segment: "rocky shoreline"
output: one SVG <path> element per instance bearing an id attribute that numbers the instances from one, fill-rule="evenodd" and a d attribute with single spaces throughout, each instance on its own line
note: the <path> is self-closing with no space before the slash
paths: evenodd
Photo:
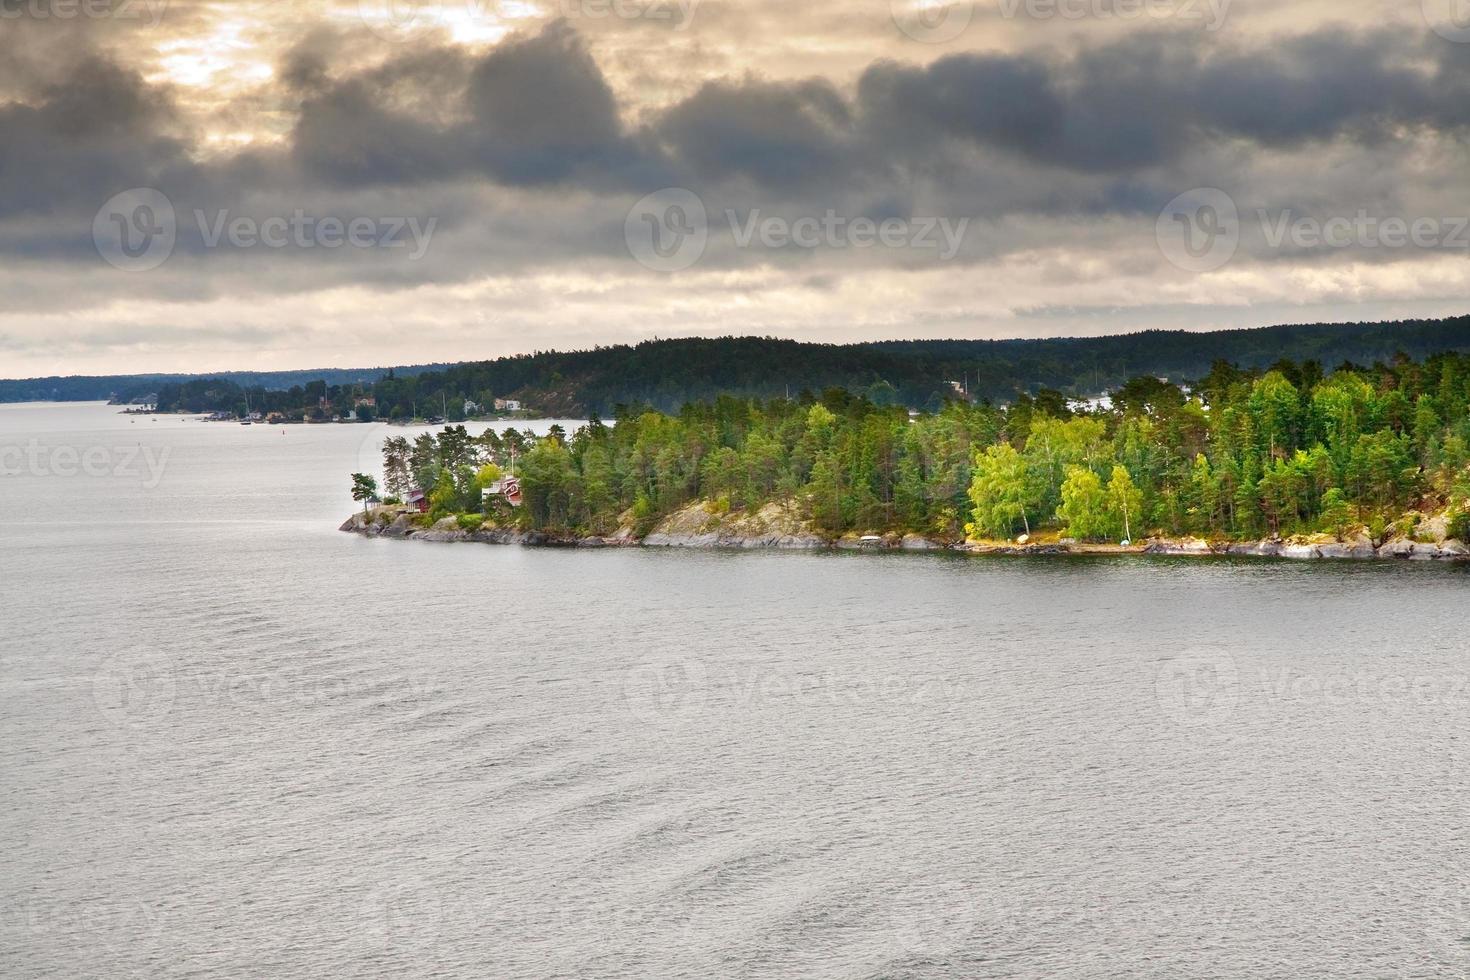
<path id="1" fill-rule="evenodd" d="M 466 529 L 450 516 L 424 528 L 412 511 L 380 506 L 366 515 L 357 512 L 339 527 L 342 531 L 366 536 L 434 542 L 466 542 L 576 548 L 631 547 L 938 552 L 979 555 L 1141 555 L 1197 557 L 1258 557 L 1300 560 L 1304 559 L 1470 561 L 1470 547 L 1455 539 L 1426 541 L 1395 537 L 1376 545 L 1363 533 L 1342 542 L 1325 536 L 1239 542 L 1206 540 L 1199 538 L 1153 538 L 1131 545 L 1087 543 L 1065 539 L 1042 542 L 941 541 L 914 534 L 831 538 L 819 535 L 782 505 L 770 504 L 752 513 L 720 515 L 697 503 L 665 518 L 640 538 L 630 525 L 604 536 L 560 534 L 493 527 Z"/>

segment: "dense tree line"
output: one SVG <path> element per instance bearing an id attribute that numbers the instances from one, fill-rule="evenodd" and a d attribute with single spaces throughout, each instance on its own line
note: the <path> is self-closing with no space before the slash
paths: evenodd
<path id="1" fill-rule="evenodd" d="M 899 404 L 936 413 L 958 383 L 967 397 L 1005 403 L 1048 387 L 1072 395 L 1093 395 L 1141 374 L 1178 378 L 1198 377 L 1220 358 L 1250 368 L 1262 368 L 1282 359 L 1325 363 L 1388 361 L 1399 351 L 1417 360 L 1440 351 L 1470 352 L 1470 316 L 1440 320 L 1377 324 L 1299 325 L 1211 332 L 1157 331 L 1094 338 L 895 341 L 838 345 L 754 337 L 670 339 L 568 352 L 548 351 L 484 361 L 387 369 L 258 375 L 236 374 L 202 378 L 152 376 L 0 382 L 0 399 L 106 397 L 116 393 L 124 400 L 156 392 L 160 411 L 239 411 L 248 389 L 251 405 L 300 417 L 319 410 L 334 418 L 353 408 L 339 395 L 344 392 L 375 396 L 377 416 L 398 419 L 444 415 L 451 421 L 461 420 L 466 399 L 485 407 L 498 397 L 517 399 L 543 414 L 577 418 L 593 412 L 612 417 L 621 405 L 644 405 L 671 413 L 690 401 L 709 401 L 722 394 L 763 400 L 840 387 L 882 406 Z M 317 381 L 326 389 L 328 409 L 308 390 Z"/>
<path id="2" fill-rule="evenodd" d="M 207 410 L 226 410 L 225 392 L 250 390 L 253 404 L 256 391 L 285 392 L 313 381 L 340 387 L 368 385 L 391 372 L 402 375 L 446 368 L 442 363 L 391 368 L 315 369 L 306 370 L 221 372 L 207 375 L 193 374 L 154 374 L 87 376 L 61 376 L 16 380 L 0 379 L 0 402 L 35 401 L 116 401 L 128 404 L 168 390 L 177 393 L 186 382 L 202 382 L 213 387 L 220 396 Z"/>
<path id="3" fill-rule="evenodd" d="M 372 385 L 364 383 L 330 384 L 320 379 L 307 381 L 284 390 L 272 389 L 262 385 L 243 386 L 224 378 L 207 378 L 161 384 L 156 390 L 156 410 L 164 412 L 192 412 L 197 413 L 228 412 L 243 416 L 247 409 L 264 414 L 277 414 L 294 421 L 313 420 L 328 421 L 353 411 L 361 421 L 372 421 L 376 416 L 376 409 L 365 406 L 359 408 L 356 403 L 371 393 Z"/>
<path id="4" fill-rule="evenodd" d="M 1470 352 L 1470 316 L 1440 320 L 1345 324 L 1310 324 L 1197 332 L 1156 330 L 1089 338 L 1048 338 L 983 341 L 923 340 L 878 342 L 872 347 L 925 360 L 948 377 L 969 377 L 972 392 L 996 400 L 1006 400 L 1021 385 L 1022 390 L 1052 387 L 1075 394 L 1096 394 L 1143 374 L 1179 379 L 1199 377 L 1221 359 L 1249 368 L 1263 368 L 1282 360 L 1330 364 L 1387 362 L 1400 353 L 1418 361 L 1443 351 Z"/>
<path id="5" fill-rule="evenodd" d="M 1112 539 L 1154 532 L 1253 536 L 1369 526 L 1377 535 L 1408 509 L 1462 506 L 1470 494 L 1470 355 L 1446 354 L 1324 371 L 1317 362 L 1282 362 L 1267 370 L 1245 370 L 1220 361 L 1190 387 L 1142 375 L 1114 390 L 1110 405 L 1083 409 L 1050 389 L 1003 407 L 952 399 L 934 412 L 917 414 L 836 388 L 817 396 L 762 401 L 725 396 L 685 405 L 676 413 L 624 408 L 609 426 L 596 418 L 572 434 L 555 429 L 543 439 L 512 430 L 472 438 L 461 425 L 414 441 L 388 440 L 385 473 L 388 491 L 400 495 L 415 486 L 428 490 L 436 516 L 481 511 L 481 491 L 514 456 L 526 503 L 520 511 L 494 510 L 489 516 L 530 526 L 606 534 L 630 518 L 644 531 L 658 518 L 696 500 L 719 512 L 788 503 L 825 533 L 911 531 L 943 537 L 1006 537 L 1048 526 L 1078 538 Z"/>
<path id="6" fill-rule="evenodd" d="M 516 397 L 552 416 L 615 415 L 621 405 L 643 405 L 674 413 L 686 402 L 710 401 L 721 395 L 764 400 L 839 387 L 882 405 L 902 405 L 934 412 L 956 393 L 950 382 L 958 382 L 969 398 L 1006 401 L 1049 387 L 1075 395 L 1095 394 L 1143 373 L 1175 378 L 1196 377 L 1221 358 L 1249 367 L 1263 367 L 1282 359 L 1328 362 L 1386 360 L 1401 351 L 1417 359 L 1439 351 L 1470 352 L 1470 316 L 1456 319 L 1389 324 L 1303 325 L 1203 333 L 1152 331 L 1111 337 L 993 341 L 901 341 L 837 345 L 754 337 L 692 338 L 661 340 L 575 352 L 544 352 L 383 379 L 374 386 L 381 414 L 403 419 L 447 398 L 452 421 L 455 403 L 468 398 L 482 405 L 494 397 Z"/>

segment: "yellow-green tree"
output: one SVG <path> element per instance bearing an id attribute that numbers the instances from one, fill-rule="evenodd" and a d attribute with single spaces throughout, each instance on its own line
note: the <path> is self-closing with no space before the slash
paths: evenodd
<path id="1" fill-rule="evenodd" d="M 967 530 L 997 537 L 1009 537 L 1018 522 L 1030 533 L 1028 507 L 1034 506 L 1026 459 L 1009 444 L 1002 442 L 988 447 L 975 455 L 972 479 L 968 492 L 972 505 L 973 522 Z"/>
<path id="2" fill-rule="evenodd" d="M 1071 465 L 1067 470 L 1065 479 L 1061 487 L 1061 503 L 1056 514 L 1062 522 L 1067 536 L 1083 540 L 1097 540 L 1106 537 L 1109 529 L 1108 506 L 1107 495 L 1099 477 L 1089 468 Z"/>
<path id="3" fill-rule="evenodd" d="M 450 469 L 443 468 L 429 496 L 430 514 L 436 520 L 460 511 L 461 494 L 459 486 L 456 484 L 455 475 Z"/>
<path id="4" fill-rule="evenodd" d="M 1120 529 L 1125 540 L 1131 540 L 1131 522 L 1139 515 L 1142 505 L 1142 493 L 1135 485 L 1126 467 L 1114 464 L 1107 488 L 1107 498 L 1108 514 L 1112 524 L 1111 530 L 1116 534 Z"/>

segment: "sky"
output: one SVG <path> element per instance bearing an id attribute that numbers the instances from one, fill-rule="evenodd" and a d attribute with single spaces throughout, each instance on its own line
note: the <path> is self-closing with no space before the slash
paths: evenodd
<path id="1" fill-rule="evenodd" d="M 758 334 L 828 342 L 913 337 L 1028 337 L 1447 316 L 1470 309 L 1470 0 L 846 0 L 0 0 L 0 376 L 379 365 L 467 359 L 677 336 Z"/>

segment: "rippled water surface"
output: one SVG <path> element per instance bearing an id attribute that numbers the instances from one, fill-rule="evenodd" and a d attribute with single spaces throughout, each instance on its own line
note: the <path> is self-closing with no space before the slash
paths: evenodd
<path id="1" fill-rule="evenodd" d="M 370 460 L 386 426 L 249 427 L 121 416 L 106 406 L 0 406 L 0 669 L 4 844 L 0 971 L 4 976 L 923 977 L 1465 977 L 1470 971 L 1469 570 L 1416 564 L 539 550 L 360 539 L 334 530 L 351 509 L 347 474 Z"/>

